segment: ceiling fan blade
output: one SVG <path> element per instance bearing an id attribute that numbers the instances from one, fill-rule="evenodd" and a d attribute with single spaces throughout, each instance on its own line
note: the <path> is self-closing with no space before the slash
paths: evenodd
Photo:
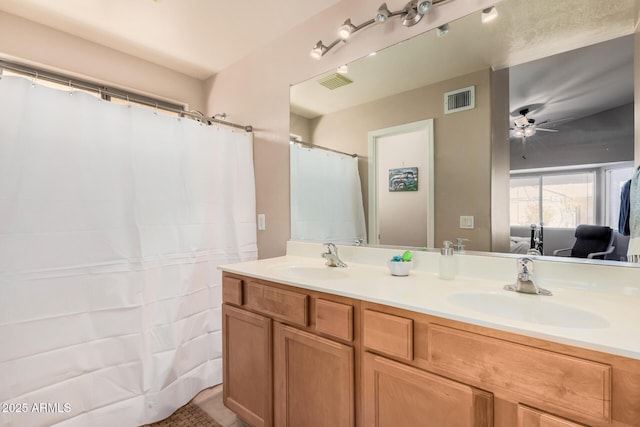
<path id="1" fill-rule="evenodd" d="M 558 124 L 574 120 L 577 119 L 574 117 L 570 117 L 568 118 L 552 120 L 546 120 L 540 123 L 535 124 L 538 126 L 545 125 L 550 126 L 554 126 Z"/>
<path id="2" fill-rule="evenodd" d="M 544 128 L 536 127 L 536 131 L 554 132 L 559 132 L 558 130 L 552 129 L 548 129 Z"/>

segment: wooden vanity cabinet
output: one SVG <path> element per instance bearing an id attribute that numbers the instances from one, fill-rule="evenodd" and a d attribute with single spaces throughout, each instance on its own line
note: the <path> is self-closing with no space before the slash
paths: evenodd
<path id="1" fill-rule="evenodd" d="M 392 396 L 409 387 L 397 381 L 385 388 L 379 373 L 375 385 L 371 386 L 377 368 L 371 368 L 369 352 L 376 357 L 377 365 L 395 362 L 396 372 L 413 372 L 416 379 L 419 373 L 431 374 L 460 385 L 476 393 L 486 392 L 493 396 L 491 407 L 479 420 L 493 418 L 493 427 L 576 427 L 580 426 L 601 427 L 640 427 L 640 361 L 474 325 L 374 303 L 362 302 L 364 369 L 363 373 L 365 426 L 376 425 L 382 416 L 384 395 Z M 471 420 L 466 425 L 475 426 L 479 421 Z M 407 414 L 411 410 L 405 407 L 400 413 Z M 371 388 L 377 389 L 377 394 L 372 393 Z M 472 410 L 477 414 L 478 406 Z"/>
<path id="2" fill-rule="evenodd" d="M 272 322 L 269 318 L 236 308 L 224 303 L 222 307 L 223 333 L 223 401 L 226 406 L 251 425 L 257 427 L 268 427 L 272 425 Z"/>
<path id="3" fill-rule="evenodd" d="M 640 427 L 640 361 L 397 308 L 224 273 L 223 278 L 223 351 L 224 403 L 252 426 L 314 426 L 375 427 L 393 426 L 422 427 Z"/>
<path id="4" fill-rule="evenodd" d="M 348 299 L 224 273 L 223 280 L 223 403 L 251 426 L 313 427 L 317 426 L 354 427 L 356 423 L 356 350 L 359 344 L 354 332 L 357 316 L 354 302 Z"/>

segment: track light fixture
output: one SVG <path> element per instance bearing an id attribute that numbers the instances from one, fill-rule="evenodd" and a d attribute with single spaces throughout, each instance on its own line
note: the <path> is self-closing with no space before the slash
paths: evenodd
<path id="1" fill-rule="evenodd" d="M 339 37 L 343 40 L 347 40 L 350 36 L 356 27 L 352 24 L 350 19 L 347 19 L 341 27 L 339 28 L 338 33 Z"/>
<path id="2" fill-rule="evenodd" d="M 482 23 L 486 23 L 490 22 L 494 20 L 498 17 L 498 12 L 495 6 L 490 7 L 482 10 L 481 19 Z"/>
<path id="3" fill-rule="evenodd" d="M 402 9 L 394 12 L 390 11 L 385 2 L 380 6 L 376 12 L 375 17 L 357 26 L 352 24 L 351 19 L 347 19 L 342 26 L 339 27 L 338 32 L 339 38 L 326 46 L 321 41 L 317 42 L 310 53 L 311 57 L 319 60 L 328 52 L 340 42 L 345 42 L 355 33 L 373 24 L 381 24 L 385 22 L 390 18 L 396 16 L 400 17 L 404 26 L 410 27 L 418 23 L 431 9 L 435 4 L 443 2 L 448 0 L 410 0 Z"/>
<path id="4" fill-rule="evenodd" d="M 416 7 L 418 12 L 419 13 L 423 15 L 426 14 L 431 7 L 432 5 L 432 1 L 426 0 L 419 0 Z"/>
<path id="5" fill-rule="evenodd" d="M 438 27 L 437 30 L 437 36 L 439 37 L 443 37 L 448 34 L 449 30 L 449 24 L 445 24 L 443 25 Z"/>
<path id="6" fill-rule="evenodd" d="M 314 46 L 311 51 L 310 54 L 312 58 L 316 59 L 320 59 L 324 54 L 326 50 L 326 46 L 323 45 L 322 41 L 318 41 Z"/>
<path id="7" fill-rule="evenodd" d="M 391 14 L 385 2 L 379 8 L 377 12 L 375 17 L 375 21 L 378 23 L 384 23 L 388 19 Z"/>

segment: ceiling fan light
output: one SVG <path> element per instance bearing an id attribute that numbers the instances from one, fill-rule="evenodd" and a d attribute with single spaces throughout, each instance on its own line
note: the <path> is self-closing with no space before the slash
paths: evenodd
<path id="1" fill-rule="evenodd" d="M 385 2 L 378 9 L 375 18 L 376 23 L 382 23 L 386 22 L 390 15 L 390 12 Z"/>
<path id="2" fill-rule="evenodd" d="M 520 138 L 524 136 L 525 136 L 525 134 L 524 129 L 520 128 L 518 128 L 514 130 L 514 136 Z"/>
<path id="3" fill-rule="evenodd" d="M 486 23 L 490 22 L 494 20 L 498 17 L 498 12 L 494 5 L 490 7 L 482 10 L 481 19 L 482 23 Z"/>
<path id="4" fill-rule="evenodd" d="M 524 136 L 529 137 L 535 135 L 536 131 L 534 126 L 529 126 L 524 129 Z"/>
<path id="5" fill-rule="evenodd" d="M 523 127 L 528 125 L 529 123 L 527 118 L 523 115 L 522 115 L 514 119 L 514 124 L 519 127 Z"/>
<path id="6" fill-rule="evenodd" d="M 352 23 L 350 19 L 347 19 L 341 27 L 339 28 L 338 33 L 339 37 L 343 40 L 347 40 L 350 36 L 355 28 Z"/>
<path id="7" fill-rule="evenodd" d="M 432 5 L 432 1 L 428 0 L 419 0 L 416 7 L 419 14 L 423 15 L 427 13 L 430 9 Z"/>

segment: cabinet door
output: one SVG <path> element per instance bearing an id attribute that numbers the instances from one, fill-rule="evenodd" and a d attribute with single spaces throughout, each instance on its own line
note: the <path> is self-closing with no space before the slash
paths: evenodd
<path id="1" fill-rule="evenodd" d="M 385 358 L 368 353 L 364 353 L 363 372 L 364 426 L 381 427 L 410 426 L 433 427 L 488 427 L 493 425 L 493 398 L 492 394 Z"/>
<path id="2" fill-rule="evenodd" d="M 224 304 L 222 308 L 223 326 L 223 400 L 225 405 L 253 427 L 268 427 L 272 425 L 272 348 L 271 319 Z"/>
<path id="3" fill-rule="evenodd" d="M 543 412 L 538 410 L 521 405 L 518 405 L 518 427 L 583 427 L 583 425 L 572 422 Z"/>
<path id="4" fill-rule="evenodd" d="M 335 426 L 354 427 L 355 404 L 354 399 L 354 351 L 351 347 L 274 322 L 274 409 L 275 425 L 296 427 L 301 426 L 310 427 Z"/>

